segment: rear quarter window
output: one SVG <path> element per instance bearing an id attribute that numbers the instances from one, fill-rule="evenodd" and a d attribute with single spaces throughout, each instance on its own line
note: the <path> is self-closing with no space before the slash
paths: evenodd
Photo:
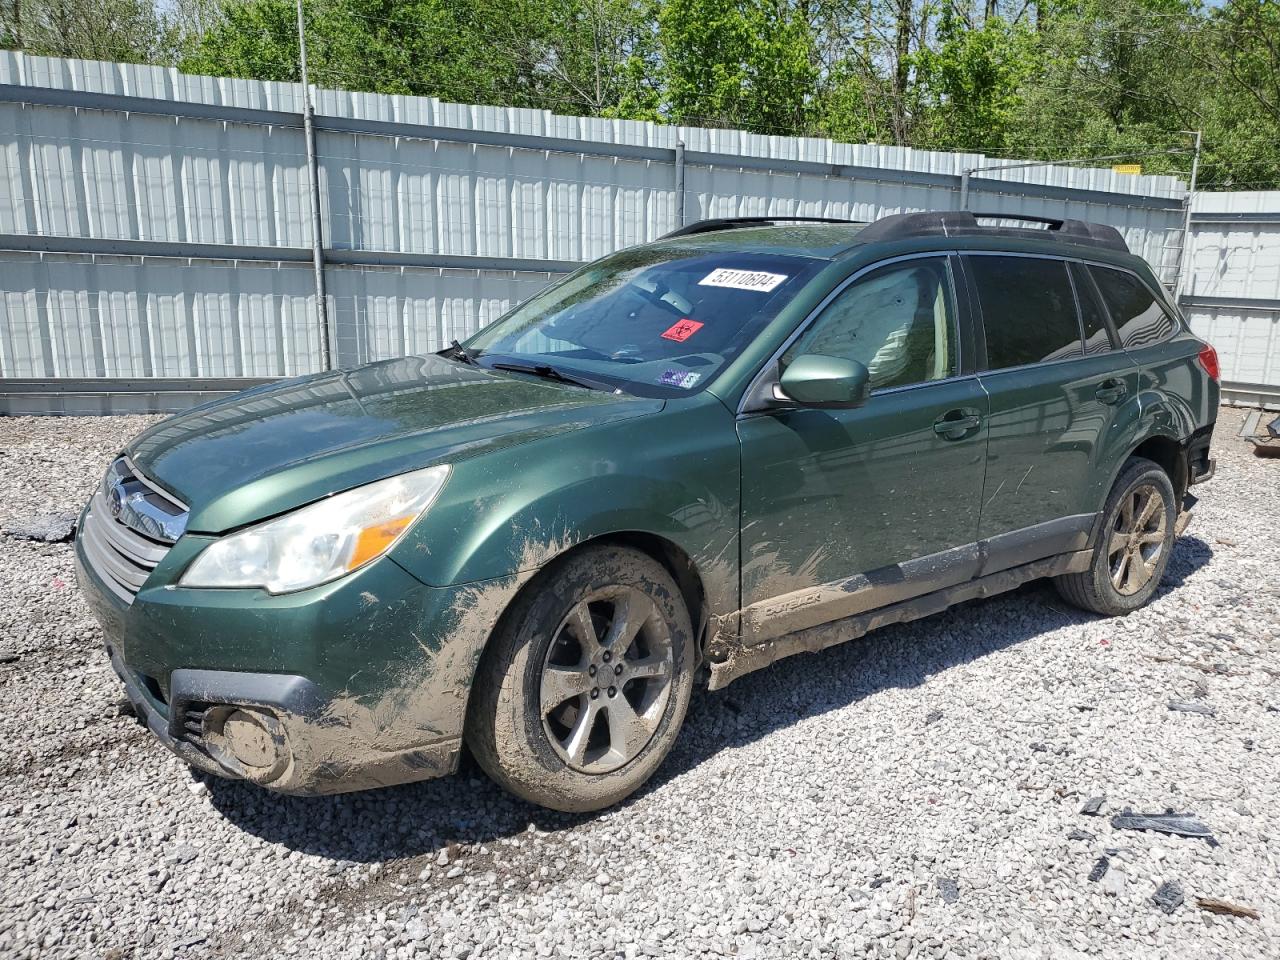
<path id="1" fill-rule="evenodd" d="M 967 256 L 966 265 L 976 287 L 980 302 L 987 349 L 987 368 L 993 370 L 1082 356 L 1081 336 L 1075 299 L 1065 262 L 1060 260 L 1009 256 Z"/>
<path id="2" fill-rule="evenodd" d="M 1168 339 L 1175 331 L 1175 323 L 1147 286 L 1135 275 L 1124 271 L 1093 265 L 1089 267 L 1115 326 L 1122 346 L 1131 349 L 1150 345 Z"/>

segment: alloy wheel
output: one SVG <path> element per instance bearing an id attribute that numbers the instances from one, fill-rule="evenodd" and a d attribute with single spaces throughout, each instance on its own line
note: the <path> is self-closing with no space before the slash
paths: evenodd
<path id="1" fill-rule="evenodd" d="M 558 628 L 546 655 L 540 679 L 540 710 L 544 730 L 553 748 L 571 768 L 598 775 L 619 769 L 636 757 L 655 735 L 671 693 L 674 670 L 672 637 L 649 596 L 637 588 L 619 585 L 597 591 L 573 606 Z"/>
<path id="2" fill-rule="evenodd" d="M 1156 487 L 1145 483 L 1127 494 L 1116 515 L 1108 546 L 1108 560 L 1112 584 L 1115 590 L 1123 596 L 1133 595 L 1148 585 L 1157 570 L 1165 547 L 1167 519 L 1164 501 Z"/>

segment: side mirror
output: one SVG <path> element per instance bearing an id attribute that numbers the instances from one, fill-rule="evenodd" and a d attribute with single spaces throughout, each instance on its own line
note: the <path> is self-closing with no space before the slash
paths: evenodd
<path id="1" fill-rule="evenodd" d="M 870 392 L 869 372 L 866 366 L 854 360 L 817 354 L 808 354 L 798 357 L 789 364 L 781 376 L 778 386 L 785 398 L 803 406 L 821 408 L 855 408 L 865 404 Z"/>

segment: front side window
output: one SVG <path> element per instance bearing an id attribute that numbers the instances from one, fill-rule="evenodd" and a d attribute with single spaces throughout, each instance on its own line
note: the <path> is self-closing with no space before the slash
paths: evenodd
<path id="1" fill-rule="evenodd" d="M 871 390 L 904 386 L 954 376 L 958 369 L 952 289 L 946 258 L 926 258 L 885 265 L 866 274 L 840 293 L 823 311 L 810 328 L 782 355 L 783 368 L 799 355 L 818 354 L 856 360 L 869 368 Z"/>
<path id="2" fill-rule="evenodd" d="M 503 362 L 553 366 L 556 371 L 609 385 L 640 396 L 669 397 L 688 395 L 704 388 L 818 272 L 825 262 L 805 257 L 745 253 L 678 246 L 631 248 L 589 265 L 537 295 L 468 340 L 466 346 L 484 367 Z"/>
<path id="3" fill-rule="evenodd" d="M 1081 336 L 1075 300 L 1065 261 L 1042 258 L 1003 256 L 968 256 L 966 265 L 975 283 L 981 305 L 987 352 L 987 368 L 993 370 L 1082 356 Z"/>
<path id="4" fill-rule="evenodd" d="M 1139 348 L 1167 339 L 1174 332 L 1174 323 L 1146 285 L 1130 272 L 1090 265 L 1089 269 L 1094 278 L 1117 329 L 1122 347 Z"/>

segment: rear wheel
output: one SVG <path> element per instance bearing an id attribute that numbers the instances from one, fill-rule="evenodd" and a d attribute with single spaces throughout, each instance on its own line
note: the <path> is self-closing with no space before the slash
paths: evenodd
<path id="1" fill-rule="evenodd" d="M 674 742 L 684 718 L 692 686 L 694 647 L 688 612 L 676 584 L 661 565 L 646 555 L 620 546 L 586 548 L 556 564 L 522 592 L 492 640 L 477 675 L 468 718 L 467 741 L 478 762 L 497 783 L 524 799 L 559 810 L 584 811 L 606 807 L 632 793 L 656 770 Z"/>
<path id="2" fill-rule="evenodd" d="M 1062 598 L 1084 609 L 1109 616 L 1124 615 L 1145 604 L 1157 590 L 1172 551 L 1176 516 L 1175 494 L 1169 477 L 1160 466 L 1149 460 L 1135 457 L 1127 463 L 1115 485 L 1105 507 L 1099 538 L 1089 570 L 1056 578 L 1055 583 Z"/>

